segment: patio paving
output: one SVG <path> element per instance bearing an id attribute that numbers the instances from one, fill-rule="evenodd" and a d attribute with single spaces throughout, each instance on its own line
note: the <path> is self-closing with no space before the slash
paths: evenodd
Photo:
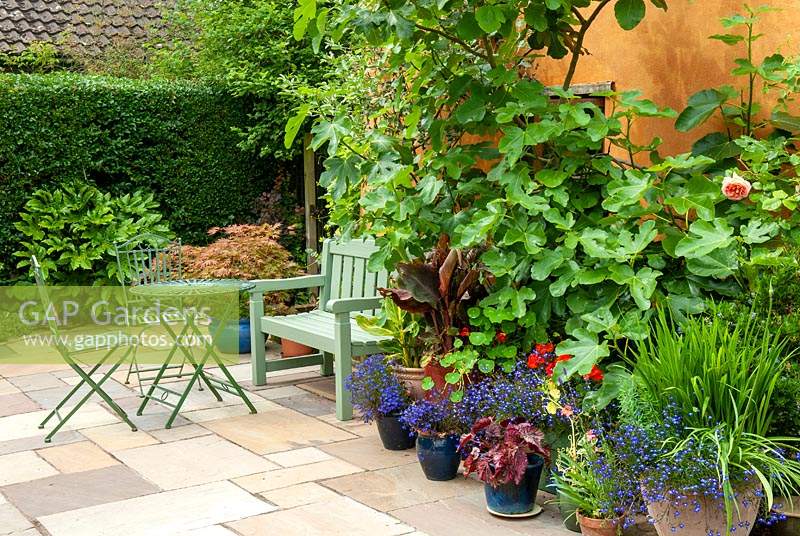
<path id="1" fill-rule="evenodd" d="M 342 423 L 335 419 L 335 404 L 324 396 L 331 389 L 319 377 L 316 367 L 269 375 L 268 385 L 254 388 L 249 381 L 249 365 L 246 359 L 231 368 L 247 389 L 259 413 L 252 416 L 238 399 L 227 396 L 219 403 L 206 391 L 195 390 L 173 429 L 162 428 L 170 410 L 153 402 L 142 417 L 134 416 L 139 400 L 136 385 L 123 385 L 124 375 L 117 374 L 107 385 L 112 397 L 126 409 L 141 431 L 133 432 L 97 399 L 83 407 L 49 445 L 37 424 L 76 380 L 68 367 L 0 365 L 0 535 L 29 536 L 131 536 L 168 535 L 172 536 L 343 535 L 370 535 L 533 534 L 543 536 L 568 536 L 553 505 L 545 505 L 545 512 L 533 520 L 507 521 L 492 517 L 485 510 L 481 482 L 461 477 L 449 482 L 429 482 L 423 477 L 413 450 L 398 452 L 383 451 L 375 427 L 356 421 Z"/>

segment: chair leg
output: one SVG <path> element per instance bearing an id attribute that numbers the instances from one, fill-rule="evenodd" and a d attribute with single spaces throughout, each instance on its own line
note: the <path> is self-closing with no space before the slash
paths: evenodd
<path id="1" fill-rule="evenodd" d="M 345 313 L 336 315 L 334 323 L 335 352 L 334 367 L 335 371 L 336 409 L 337 419 L 341 421 L 351 420 L 353 414 L 352 403 L 350 393 L 344 386 L 345 378 L 352 373 L 352 363 L 350 329 L 350 319 L 349 314 Z"/>

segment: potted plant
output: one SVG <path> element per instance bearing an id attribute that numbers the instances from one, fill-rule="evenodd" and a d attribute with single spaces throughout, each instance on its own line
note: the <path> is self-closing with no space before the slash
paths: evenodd
<path id="1" fill-rule="evenodd" d="M 439 481 L 451 480 L 456 477 L 461 460 L 458 450 L 460 436 L 463 430 L 463 426 L 457 417 L 455 412 L 454 403 L 447 397 L 435 395 L 424 399 L 417 400 L 406 409 L 401 416 L 401 421 L 411 430 L 417 434 L 416 446 L 418 459 L 425 475 L 428 480 Z"/>
<path id="2" fill-rule="evenodd" d="M 614 446 L 632 474 L 638 475 L 646 508 L 659 535 L 664 536 L 678 532 L 687 536 L 728 533 L 734 528 L 737 534 L 749 534 L 760 512 L 770 512 L 773 507 L 773 496 L 796 496 L 800 479 L 800 463 L 797 449 L 782 438 L 768 437 L 772 414 L 771 403 L 776 384 L 790 354 L 780 336 L 757 327 L 758 320 L 747 313 L 729 322 L 712 307 L 708 317 L 693 317 L 678 323 L 661 310 L 653 324 L 650 338 L 639 344 L 632 357 L 633 373 L 622 399 L 624 425 Z"/>
<path id="3" fill-rule="evenodd" d="M 412 401 L 404 384 L 399 380 L 394 371 L 394 364 L 381 354 L 377 354 L 368 357 L 356 366 L 353 372 L 345 381 L 345 387 L 351 392 L 353 406 L 360 414 L 365 423 L 376 422 L 382 443 L 387 450 L 405 450 L 415 446 L 415 434 L 400 419 L 401 414 Z"/>
<path id="4" fill-rule="evenodd" d="M 568 528 L 588 536 L 615 536 L 620 535 L 626 520 L 631 519 L 638 502 L 638 483 L 625 469 L 616 455 L 613 444 L 607 440 L 602 429 L 597 430 L 589 428 L 584 431 L 576 418 L 569 447 L 559 451 L 556 461 L 556 469 L 553 473 L 553 480 L 557 490 L 558 504 Z"/>
<path id="5" fill-rule="evenodd" d="M 185 278 L 250 280 L 297 276 L 301 273 L 299 266 L 293 261 L 290 254 L 278 241 L 283 229 L 278 225 L 242 225 L 211 228 L 207 234 L 220 237 L 206 247 L 182 246 L 181 251 L 182 271 Z M 211 331 L 219 333 L 215 340 L 217 346 L 223 353 L 246 353 L 250 351 L 249 299 L 247 293 L 241 293 L 239 300 L 239 319 L 229 320 L 219 330 L 219 319 L 212 320 Z M 289 292 L 265 293 L 265 309 L 285 307 L 293 301 Z"/>
<path id="6" fill-rule="evenodd" d="M 538 487 L 544 463 L 549 460 L 550 450 L 544 443 L 544 433 L 532 424 L 518 419 L 497 421 L 492 417 L 484 417 L 475 422 L 469 433 L 463 435 L 458 449 L 464 456 L 464 476 L 474 473 L 484 484 L 487 508 L 490 513 L 503 517 L 528 517 L 541 513 L 541 507 L 535 503 Z"/>
<path id="7" fill-rule="evenodd" d="M 442 360 L 459 349 L 463 343 L 459 336 L 463 326 L 467 326 L 469 319 L 467 310 L 488 294 L 483 279 L 488 273 L 479 259 L 484 247 L 462 250 L 451 248 L 450 238 L 442 233 L 435 248 L 422 258 L 407 263 L 398 263 L 396 267 L 397 275 L 394 288 L 380 288 L 379 292 L 393 301 L 402 310 L 422 315 L 427 329 L 421 334 L 426 350 L 423 363 L 428 379 L 425 386 L 429 389 L 435 388 L 439 392 L 447 392 L 453 382 L 445 380 L 445 375 L 452 370 L 449 365 L 439 365 Z"/>
<path id="8" fill-rule="evenodd" d="M 426 393 L 422 388 L 422 381 L 425 375 L 425 371 L 421 364 L 424 342 L 420 337 L 421 327 L 418 316 L 402 309 L 391 300 L 385 299 L 378 316 L 368 317 L 361 315 L 357 316 L 356 321 L 360 327 L 369 333 L 375 335 L 392 337 L 380 343 L 381 348 L 387 357 L 396 363 L 396 374 L 406 385 L 413 399 L 422 399 Z"/>

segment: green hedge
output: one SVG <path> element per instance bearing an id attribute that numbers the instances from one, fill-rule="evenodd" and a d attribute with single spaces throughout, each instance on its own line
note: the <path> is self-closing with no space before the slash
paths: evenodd
<path id="1" fill-rule="evenodd" d="M 104 190 L 119 194 L 141 189 L 153 192 L 172 230 L 187 243 L 205 243 L 207 228 L 252 219 L 253 202 L 271 183 L 271 164 L 240 151 L 237 145 L 241 139 L 234 130 L 248 125 L 249 102 L 229 97 L 222 89 L 187 81 L 133 80 L 63 73 L 42 75 L 0 74 L 0 263 L 6 262 L 5 270 L 0 265 L 0 280 L 13 276 L 9 260 L 21 237 L 13 227 L 20 210 L 34 189 L 76 179 L 86 179 Z"/>

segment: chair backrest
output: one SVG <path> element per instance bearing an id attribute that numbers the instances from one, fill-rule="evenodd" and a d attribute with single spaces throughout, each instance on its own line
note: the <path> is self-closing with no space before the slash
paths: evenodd
<path id="1" fill-rule="evenodd" d="M 388 286 L 388 273 L 385 269 L 377 272 L 368 270 L 367 264 L 370 256 L 379 249 L 372 240 L 337 241 L 333 239 L 328 239 L 324 242 L 321 257 L 321 273 L 326 277 L 326 284 L 320 294 L 320 308 L 324 309 L 330 299 L 372 297 L 378 295 L 377 288 Z M 377 310 L 370 313 L 377 314 Z"/>
<path id="2" fill-rule="evenodd" d="M 54 310 L 53 303 L 46 285 L 46 280 L 41 266 L 36 256 L 31 256 L 31 263 L 41 303 L 41 309 L 47 321 L 48 327 L 53 337 L 53 342 L 59 352 L 64 356 L 67 351 L 60 336 L 57 321 L 50 312 Z"/>
<path id="3" fill-rule="evenodd" d="M 182 279 L 181 244 L 180 240 L 172 240 L 164 236 L 153 234 L 141 234 L 121 244 L 114 244 L 120 280 L 124 287 L 151 284 Z"/>

